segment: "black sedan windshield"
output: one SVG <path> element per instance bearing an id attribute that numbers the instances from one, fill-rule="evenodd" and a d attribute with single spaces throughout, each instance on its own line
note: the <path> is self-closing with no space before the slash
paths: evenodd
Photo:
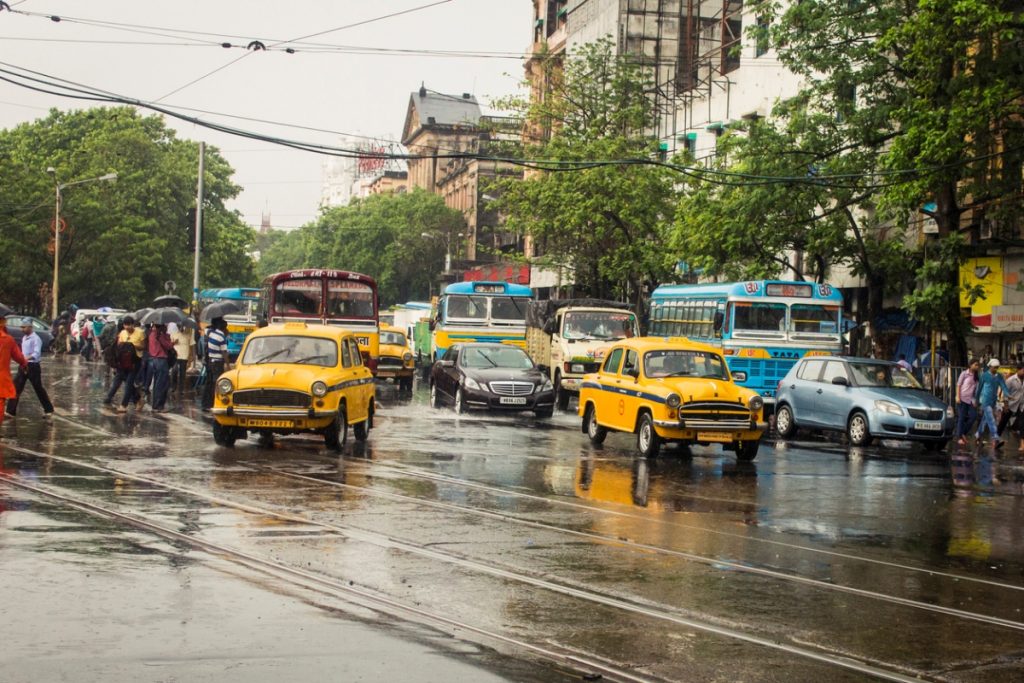
<path id="1" fill-rule="evenodd" d="M 468 368 L 512 368 L 519 369 L 532 367 L 533 363 L 524 351 L 517 347 L 509 346 L 504 348 L 490 347 L 470 347 L 465 349 L 461 358 L 461 365 Z"/>

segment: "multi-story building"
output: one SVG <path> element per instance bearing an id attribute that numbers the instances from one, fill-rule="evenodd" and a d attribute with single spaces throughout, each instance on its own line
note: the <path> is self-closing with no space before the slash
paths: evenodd
<path id="1" fill-rule="evenodd" d="M 368 188 L 369 194 L 386 194 L 390 193 L 401 194 L 406 192 L 408 188 L 408 171 L 384 171 L 382 174 L 372 179 Z"/>
<path id="2" fill-rule="evenodd" d="M 502 117 L 484 116 L 476 99 L 470 94 L 456 96 L 435 92 L 422 87 L 416 92 L 411 93 L 401 140 L 408 150 L 408 188 L 421 188 L 444 197 L 446 205 L 462 212 L 465 218 L 467 230 L 463 232 L 464 244 L 451 246 L 451 251 L 464 256 L 466 262 L 492 262 L 506 249 L 516 245 L 515 237 L 501 230 L 501 216 L 486 207 L 491 198 L 487 193 L 488 180 L 505 175 L 522 175 L 518 168 L 505 162 L 486 159 L 490 143 L 496 136 L 519 135 L 519 121 Z"/>

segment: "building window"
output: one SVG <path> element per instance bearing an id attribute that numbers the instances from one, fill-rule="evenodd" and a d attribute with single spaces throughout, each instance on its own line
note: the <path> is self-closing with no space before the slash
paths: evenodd
<path id="1" fill-rule="evenodd" d="M 756 23 L 755 40 L 755 57 L 760 57 L 768 52 L 770 44 L 769 32 L 770 24 L 768 16 L 759 16 Z"/>

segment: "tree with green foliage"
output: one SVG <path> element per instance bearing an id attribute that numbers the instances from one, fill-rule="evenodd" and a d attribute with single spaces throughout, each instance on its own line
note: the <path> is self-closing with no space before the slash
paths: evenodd
<path id="1" fill-rule="evenodd" d="M 523 179 L 509 178 L 497 181 L 494 192 L 499 198 L 493 206 L 507 215 L 507 228 L 530 236 L 542 256 L 537 263 L 569 269 L 577 290 L 598 297 L 640 300 L 655 286 L 671 277 L 675 264 L 665 248 L 673 214 L 678 176 L 669 169 L 642 163 L 600 163 L 611 160 L 656 158 L 659 153 L 658 141 L 645 129 L 652 117 L 651 74 L 634 59 L 617 56 L 609 39 L 585 46 L 563 63 L 550 60 L 545 80 L 550 86 L 542 99 L 508 99 L 496 105 L 524 119 L 527 131 L 538 134 L 518 151 L 523 158 L 540 162 Z"/>
<path id="2" fill-rule="evenodd" d="M 373 195 L 345 206 L 326 209 L 317 220 L 296 230 L 276 236 L 261 253 L 259 265 L 262 275 L 298 268 L 330 268 L 361 272 L 377 279 L 381 306 L 430 297 L 436 276 L 443 270 L 446 240 L 453 240 L 458 233 L 465 230 L 465 222 L 461 213 L 446 206 L 440 196 L 418 189 L 408 193 Z"/>
<path id="3" fill-rule="evenodd" d="M 1015 0 L 929 0 L 921 2 L 825 0 L 781 3 L 777 0 L 753 0 L 753 11 L 773 24 L 770 34 L 783 64 L 808 79 L 804 93 L 812 104 L 832 101 L 845 92 L 849 112 L 861 129 L 861 139 L 851 138 L 851 145 L 880 149 L 879 162 L 872 178 L 878 193 L 878 207 L 888 218 L 904 225 L 922 212 L 935 220 L 940 231 L 935 244 L 929 246 L 929 259 L 920 256 L 919 288 L 904 300 L 910 313 L 931 328 L 947 331 L 952 361 L 962 364 L 966 359 L 965 339 L 971 324 L 961 315 L 959 268 L 973 233 L 983 219 L 1004 226 L 1018 225 L 1022 211 L 1022 165 L 1024 161 L 1024 40 L 1024 8 Z"/>
<path id="4" fill-rule="evenodd" d="M 142 116 L 129 106 L 65 112 L 54 110 L 45 118 L 0 132 L 0 173 L 4 179 L 3 201 L 0 205 L 0 250 L 5 256 L 5 268 L 0 271 L 0 288 L 7 303 L 25 311 L 49 312 L 48 298 L 42 295 L 52 278 L 53 258 L 47 248 L 54 211 L 54 182 L 69 183 L 117 172 L 117 183 L 98 182 L 67 186 L 62 193 L 62 217 L 68 226 L 61 240 L 60 271 L 60 299 L 62 306 L 117 305 L 127 307 L 145 304 L 164 292 L 165 281 L 192 282 L 193 257 L 187 246 L 191 227 L 184 224 L 188 211 L 195 203 L 198 144 L 178 139 L 159 116 Z M 230 179 L 233 171 L 215 149 L 207 148 L 204 207 L 204 253 L 201 280 L 206 286 L 240 286 L 254 283 L 255 271 L 249 254 L 256 236 L 225 203 L 241 191 Z M 55 170 L 53 177 L 45 173 L 48 166 Z"/>

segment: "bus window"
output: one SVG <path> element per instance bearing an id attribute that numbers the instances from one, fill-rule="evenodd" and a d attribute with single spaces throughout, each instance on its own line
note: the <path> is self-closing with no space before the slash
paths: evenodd
<path id="1" fill-rule="evenodd" d="M 290 315 L 319 316 L 322 293 L 322 282 L 318 279 L 300 279 L 286 280 L 278 284 L 275 293 L 275 309 L 271 315 Z"/>
<path id="2" fill-rule="evenodd" d="M 786 317 L 786 305 L 781 303 L 761 303 L 737 302 L 733 305 L 735 310 L 734 319 L 734 330 L 765 331 L 785 331 Z"/>
<path id="3" fill-rule="evenodd" d="M 493 297 L 491 301 L 491 319 L 496 320 L 525 322 L 525 312 L 530 299 L 518 297 Z"/>

